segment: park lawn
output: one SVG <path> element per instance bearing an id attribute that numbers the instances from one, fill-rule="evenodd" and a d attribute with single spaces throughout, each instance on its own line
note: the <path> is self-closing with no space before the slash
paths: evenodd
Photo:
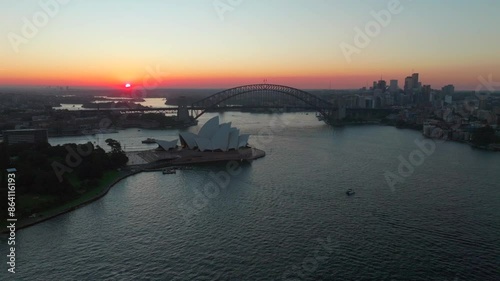
<path id="1" fill-rule="evenodd" d="M 74 189 L 79 189 L 81 184 L 81 181 L 80 181 L 75 173 L 70 173 L 66 175 L 65 178 L 71 185 Z"/>
<path id="2" fill-rule="evenodd" d="M 77 198 L 64 203 L 63 204 L 49 209 L 40 213 L 44 216 L 49 216 L 55 213 L 57 213 L 71 208 L 76 207 L 92 199 L 97 195 L 101 193 L 103 190 L 107 189 L 109 185 L 121 175 L 121 173 L 117 171 L 109 171 L 104 173 L 103 177 L 99 180 L 99 184 L 93 188 L 88 190 Z M 80 184 L 73 180 L 72 185 L 77 183 L 76 189 Z"/>
<path id="3" fill-rule="evenodd" d="M 123 175 L 121 172 L 114 170 L 105 172 L 101 179 L 99 180 L 99 184 L 93 188 L 88 190 L 75 199 L 63 203 L 57 206 L 51 206 L 41 211 L 37 211 L 38 218 L 42 218 L 49 217 L 58 213 L 69 210 L 85 203 L 94 198 L 108 188 L 108 186 L 121 176 Z M 23 195 L 18 198 L 17 207 L 16 209 L 31 210 L 44 204 L 49 204 L 56 201 L 58 197 L 49 195 Z M 74 178 L 72 179 L 68 179 L 72 185 L 81 185 Z M 8 224 L 3 220 L 0 224 L 0 228 L 4 229 Z M 22 222 L 24 220 L 29 218 L 26 217 L 21 217 L 17 219 Z"/>
<path id="4" fill-rule="evenodd" d="M 24 194 L 19 196 L 17 204 L 18 208 L 15 209 L 26 211 L 24 212 L 29 211 L 29 213 L 32 213 L 34 209 L 39 207 L 42 206 L 47 206 L 57 201 L 57 196 L 51 195 L 26 194 Z"/>

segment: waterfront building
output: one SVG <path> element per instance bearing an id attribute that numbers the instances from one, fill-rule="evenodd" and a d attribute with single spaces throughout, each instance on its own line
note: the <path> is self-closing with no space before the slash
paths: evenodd
<path id="1" fill-rule="evenodd" d="M 244 148 L 248 146 L 249 134 L 240 134 L 240 130 L 231 126 L 231 123 L 219 123 L 219 117 L 217 116 L 206 122 L 197 134 L 189 132 L 183 132 L 179 134 L 179 140 L 169 141 L 164 141 L 158 140 L 156 141 L 159 146 L 159 148 L 168 151 L 177 148 L 178 141 L 180 140 L 180 144 L 183 149 L 203 151 L 219 151 L 226 152 L 232 150 L 236 150 L 240 148 Z"/>
<path id="2" fill-rule="evenodd" d="M 48 134 L 46 129 L 24 129 L 20 130 L 6 130 L 2 132 L 3 136 L 3 142 L 9 145 L 20 144 L 29 144 L 44 143 L 48 143 Z"/>

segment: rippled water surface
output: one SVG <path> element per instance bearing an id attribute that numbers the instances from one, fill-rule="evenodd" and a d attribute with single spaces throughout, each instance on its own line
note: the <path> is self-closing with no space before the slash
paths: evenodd
<path id="1" fill-rule="evenodd" d="M 245 133 L 254 134 L 249 142 L 267 151 L 265 158 L 231 167 L 232 176 L 225 176 L 228 169 L 224 164 L 200 166 L 191 171 L 182 171 L 173 176 L 160 173 L 144 173 L 126 179 L 114 187 L 104 198 L 80 209 L 18 232 L 17 280 L 443 280 L 500 280 L 500 154 L 474 150 L 463 144 L 451 143 L 438 144 L 434 153 L 425 156 L 423 164 L 414 167 L 414 172 L 390 189 L 384 176 L 388 171 L 398 175 L 399 155 L 406 159 L 418 148 L 414 140 L 423 140 L 419 132 L 380 126 L 348 127 L 334 130 L 316 120 L 313 114 L 258 115 L 241 113 L 226 113 L 220 116 L 225 121 L 231 121 Z M 122 141 L 128 148 L 147 149 L 139 141 L 147 137 L 175 138 L 177 131 L 128 130 L 109 136 Z M 51 139 L 52 144 L 83 140 L 73 138 Z M 347 188 L 353 188 L 357 193 L 350 197 L 344 195 Z M 6 242 L 2 237 L 1 252 L 6 253 Z M 286 119 L 287 126 L 283 128 L 277 118 Z M 12 277 L 2 272 L 0 280 Z M 257 138 L 259 132 L 267 134 Z"/>

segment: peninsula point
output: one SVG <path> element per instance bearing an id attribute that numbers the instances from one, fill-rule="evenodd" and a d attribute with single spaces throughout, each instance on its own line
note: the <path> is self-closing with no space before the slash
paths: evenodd
<path id="1" fill-rule="evenodd" d="M 248 143 L 250 135 L 246 134 L 240 134 L 240 130 L 231 126 L 231 122 L 220 124 L 219 117 L 217 116 L 207 121 L 202 127 L 197 134 L 189 132 L 185 132 L 179 133 L 179 138 L 174 140 L 154 140 L 159 145 L 156 149 L 144 151 L 127 152 L 129 166 L 139 166 L 156 167 L 174 165 L 181 165 L 203 163 L 225 161 L 233 161 L 252 160 L 266 156 L 265 152 L 256 148 L 250 147 Z"/>

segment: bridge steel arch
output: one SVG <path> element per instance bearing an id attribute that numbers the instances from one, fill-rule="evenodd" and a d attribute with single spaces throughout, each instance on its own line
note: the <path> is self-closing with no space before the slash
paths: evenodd
<path id="1" fill-rule="evenodd" d="M 320 113 L 324 118 L 324 120 L 328 120 L 328 118 L 335 109 L 333 104 L 307 92 L 302 90 L 282 85 L 268 84 L 253 84 L 251 85 L 245 85 L 225 90 L 193 103 L 191 109 L 201 110 L 201 113 L 196 114 L 195 119 L 197 119 L 208 110 L 217 108 L 217 106 L 225 101 L 243 94 L 254 92 L 263 92 L 269 95 L 276 93 L 284 94 L 295 98 L 303 102 Z"/>

